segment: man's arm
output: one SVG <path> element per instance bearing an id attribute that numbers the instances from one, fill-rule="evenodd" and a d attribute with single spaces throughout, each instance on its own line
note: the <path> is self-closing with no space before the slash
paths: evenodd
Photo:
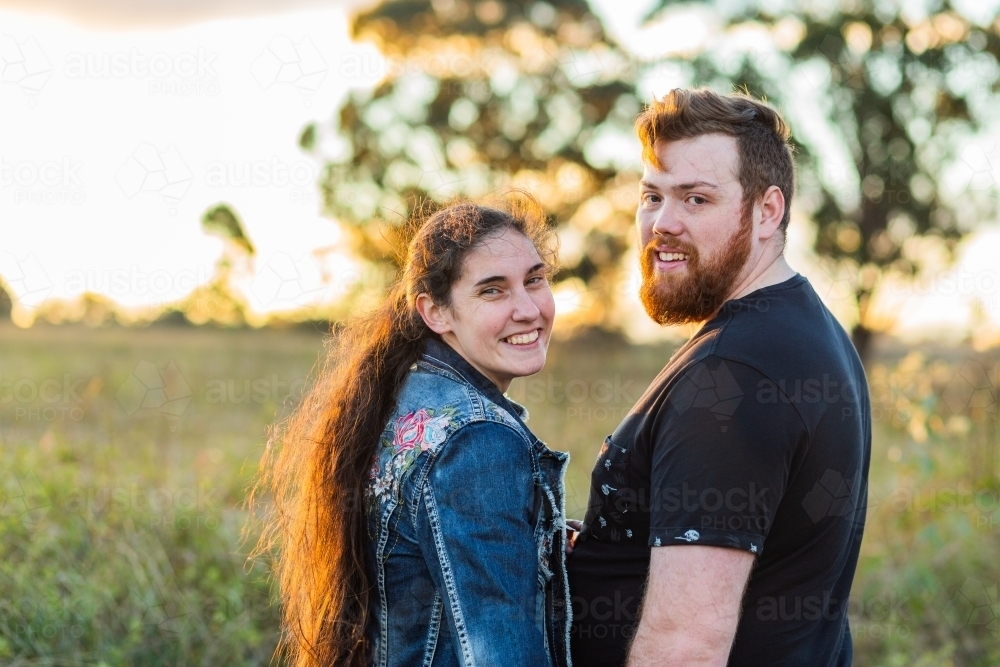
<path id="1" fill-rule="evenodd" d="M 687 545 L 652 547 L 649 575 L 639 624 L 629 652 L 628 667 L 666 667 L 695 665 L 726 666 L 737 627 L 743 594 L 756 556 L 746 551 L 722 547 Z"/>

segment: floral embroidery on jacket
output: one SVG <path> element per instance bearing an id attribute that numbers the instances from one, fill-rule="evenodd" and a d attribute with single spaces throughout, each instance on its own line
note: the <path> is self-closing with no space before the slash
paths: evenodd
<path id="1" fill-rule="evenodd" d="M 492 403 L 486 405 L 485 411 L 488 415 L 495 420 L 500 421 L 512 426 L 516 429 L 520 430 L 520 426 L 518 423 L 508 411 Z"/>
<path id="2" fill-rule="evenodd" d="M 377 453 L 370 474 L 369 493 L 372 499 L 383 502 L 391 496 L 398 498 L 401 478 L 422 453 L 446 441 L 449 426 L 456 411 L 452 406 L 441 409 L 425 408 L 399 416 L 382 436 L 381 444 L 383 448 L 382 452 Z M 380 467 L 386 448 L 390 449 L 389 458 L 384 470 Z"/>

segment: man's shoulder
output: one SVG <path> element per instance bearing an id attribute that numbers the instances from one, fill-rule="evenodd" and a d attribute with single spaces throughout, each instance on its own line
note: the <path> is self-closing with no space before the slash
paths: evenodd
<path id="1" fill-rule="evenodd" d="M 774 380 L 789 377 L 797 378 L 817 372 L 856 374 L 862 367 L 849 336 L 803 276 L 797 276 L 789 281 L 760 290 L 740 299 L 733 300 L 724 305 L 711 339 L 711 348 L 706 353 L 750 366 Z"/>
<path id="2" fill-rule="evenodd" d="M 677 352 L 650 387 L 647 399 L 664 407 L 671 405 L 687 416 L 689 408 L 711 403 L 715 413 L 751 400 L 759 413 L 796 411 L 803 424 L 814 425 L 833 401 L 833 394 L 856 402 L 868 392 L 863 367 L 847 334 L 820 300 L 805 278 L 798 277 L 772 289 L 765 289 L 733 301 Z"/>

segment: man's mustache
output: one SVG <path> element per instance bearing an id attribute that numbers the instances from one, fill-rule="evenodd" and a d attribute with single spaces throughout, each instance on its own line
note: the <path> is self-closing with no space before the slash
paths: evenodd
<path id="1" fill-rule="evenodd" d="M 654 238 L 647 243 L 642 254 L 652 255 L 658 252 L 679 252 L 691 255 L 696 255 L 696 249 L 691 245 L 684 243 L 674 243 Z"/>

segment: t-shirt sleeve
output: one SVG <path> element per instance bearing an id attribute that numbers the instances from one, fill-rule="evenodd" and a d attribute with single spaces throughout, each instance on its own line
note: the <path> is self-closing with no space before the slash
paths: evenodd
<path id="1" fill-rule="evenodd" d="M 652 425 L 650 547 L 695 544 L 744 549 L 759 556 L 785 489 L 794 453 L 806 430 L 796 409 L 780 391 L 770 391 L 776 384 L 750 366 L 710 356 L 687 369 L 670 389 L 666 402 Z"/>

